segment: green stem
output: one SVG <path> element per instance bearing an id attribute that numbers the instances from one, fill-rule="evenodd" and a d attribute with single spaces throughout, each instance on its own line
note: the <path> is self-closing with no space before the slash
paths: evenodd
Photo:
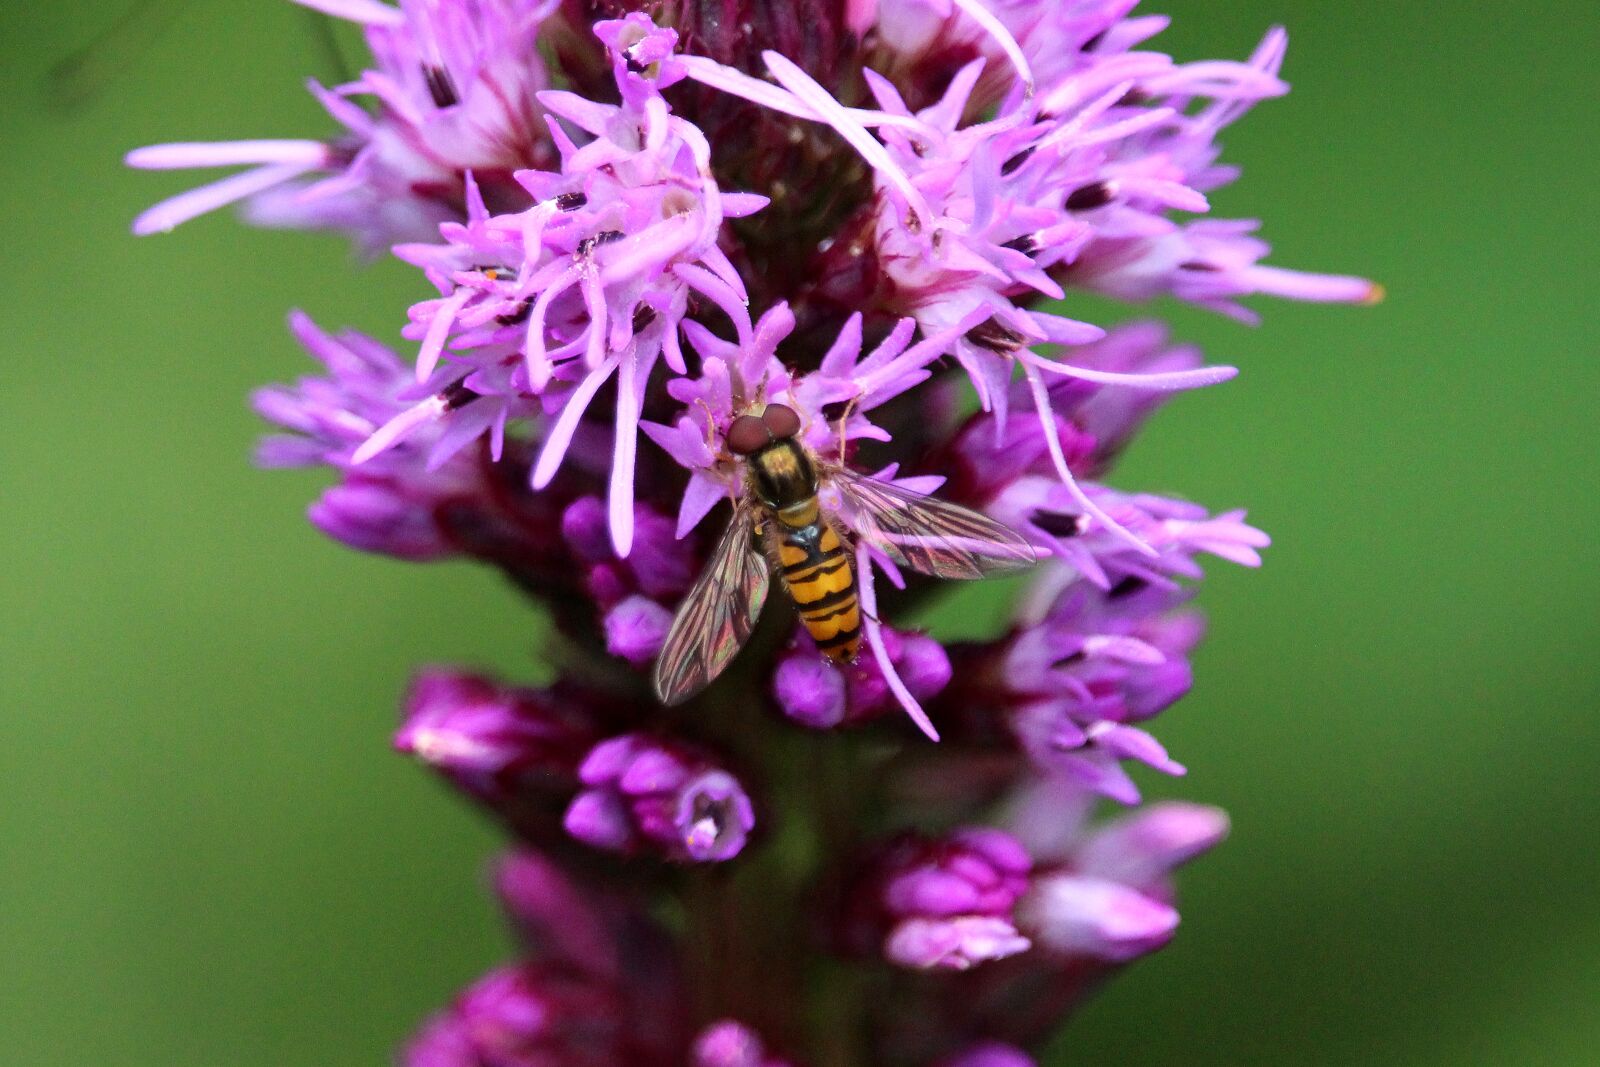
<path id="1" fill-rule="evenodd" d="M 715 698 L 695 702 L 692 725 L 738 763 L 758 798 L 758 834 L 743 854 L 726 866 L 689 872 L 682 884 L 687 923 L 686 974 L 699 1025 L 730 1016 L 756 1028 L 776 1048 L 801 1052 L 818 1067 L 849 1067 L 866 1062 L 867 1013 L 870 1004 L 857 969 L 835 958 L 816 922 L 817 907 L 839 899 L 840 886 L 825 883 L 859 843 L 860 821 L 871 791 L 860 742 L 844 735 L 803 730 L 777 716 L 765 697 L 758 672 L 748 670 L 717 685 Z M 751 662 L 770 662 L 770 657 L 754 656 Z"/>

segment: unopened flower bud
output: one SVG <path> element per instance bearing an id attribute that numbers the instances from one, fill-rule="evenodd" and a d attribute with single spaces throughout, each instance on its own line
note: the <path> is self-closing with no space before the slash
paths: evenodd
<path id="1" fill-rule="evenodd" d="M 585 788 L 570 804 L 565 821 L 569 834 L 589 845 L 607 851 L 632 852 L 650 848 L 671 859 L 695 862 L 715 862 L 731 859 L 742 849 L 754 823 L 753 806 L 739 781 L 690 746 L 638 734 L 629 734 L 603 741 L 589 752 L 578 772 Z"/>

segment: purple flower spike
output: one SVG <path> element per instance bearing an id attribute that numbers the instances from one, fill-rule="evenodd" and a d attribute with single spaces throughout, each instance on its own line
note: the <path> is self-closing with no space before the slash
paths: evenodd
<path id="1" fill-rule="evenodd" d="M 1272 29 L 1248 60 L 1178 62 L 1149 43 L 1168 23 L 1118 0 L 294 0 L 359 27 L 373 58 L 350 84 L 310 89 L 340 130 L 330 137 L 153 145 L 128 154 L 137 169 L 228 168 L 138 217 L 136 233 L 158 232 L 229 204 L 260 225 L 337 230 L 420 271 L 425 297 L 391 316 L 408 352 L 290 318 L 318 373 L 253 397 L 274 432 L 257 451 L 262 466 L 329 469 L 309 520 L 344 545 L 401 559 L 488 562 L 549 622 L 551 686 L 524 689 L 443 667 L 419 672 L 394 744 L 488 807 L 519 843 L 494 876 L 523 956 L 488 975 L 432 1020 L 403 1056 L 407 1067 L 788 1067 L 771 1048 L 804 1050 L 819 1062 L 1026 1067 L 1068 1009 L 1129 962 L 1166 944 L 1179 925 L 1173 870 L 1225 838 L 1226 815 L 1192 803 L 1139 804 L 1132 764 L 1180 776 L 1157 721 L 1190 690 L 1204 619 L 1192 605 L 1210 558 L 1255 568 L 1270 540 L 1238 510 L 1216 510 L 1106 481 L 1145 421 L 1174 396 L 1232 378 L 1152 321 L 1107 330 L 1057 313 L 1076 291 L 1136 302 L 1169 297 L 1252 322 L 1256 296 L 1366 304 L 1382 292 L 1363 278 L 1279 268 L 1254 221 L 1208 217 L 1213 193 L 1239 178 L 1220 152 L 1221 135 L 1257 104 L 1283 95 L 1284 31 Z M 1009 619 L 959 645 L 907 629 L 929 599 L 996 570 L 966 556 L 1007 536 L 931 496 L 1014 531 L 1006 563 L 1030 560 Z M 827 585 L 809 615 L 861 619 L 852 662 L 832 662 L 802 627 L 781 641 L 794 597 Z M 639 674 L 659 662 L 671 698 L 740 657 L 691 703 L 659 707 Z M 795 551 L 825 523 L 853 561 L 854 590 L 840 587 L 842 560 Z M 761 784 L 773 831 L 758 836 L 747 781 Z M 1106 798 L 1130 807 L 1122 817 L 1092 821 Z"/>
<path id="2" fill-rule="evenodd" d="M 870 869 L 854 902 L 855 916 L 849 920 L 849 937 L 862 947 L 879 936 L 882 953 L 893 963 L 916 969 L 964 970 L 1026 951 L 1031 945 L 1014 924 L 1014 907 L 1027 889 L 1032 860 L 1017 839 L 999 830 L 972 828 L 935 840 L 908 838 L 893 844 Z"/>
<path id="3" fill-rule="evenodd" d="M 585 789 L 570 803 L 565 822 L 570 835 L 601 850 L 633 853 L 650 847 L 670 859 L 692 862 L 722 862 L 740 853 L 754 824 L 753 805 L 739 781 L 690 747 L 636 733 L 605 740 L 589 752 L 578 772 Z"/>

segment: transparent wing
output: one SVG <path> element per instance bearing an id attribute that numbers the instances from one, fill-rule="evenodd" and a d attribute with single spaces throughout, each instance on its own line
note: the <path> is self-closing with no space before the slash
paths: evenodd
<path id="1" fill-rule="evenodd" d="M 746 641 L 760 613 L 768 590 L 768 563 L 754 542 L 755 509 L 738 503 L 731 522 L 701 574 L 680 605 L 655 666 L 653 678 L 656 695 L 667 706 L 683 703 L 709 685 L 724 669 Z"/>
<path id="2" fill-rule="evenodd" d="M 839 490 L 857 533 L 900 565 L 944 579 L 972 579 L 1019 571 L 1036 563 L 1036 553 L 1024 538 L 1007 527 L 975 511 L 840 468 L 829 470 L 829 482 Z"/>

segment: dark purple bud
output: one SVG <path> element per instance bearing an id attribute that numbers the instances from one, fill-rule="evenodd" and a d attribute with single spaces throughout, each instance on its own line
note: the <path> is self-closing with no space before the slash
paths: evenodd
<path id="1" fill-rule="evenodd" d="M 1116 194 L 1114 183 L 1104 181 L 1096 181 L 1075 189 L 1066 199 L 1065 206 L 1070 211 L 1086 211 L 1102 207 L 1111 202 Z"/>
<path id="2" fill-rule="evenodd" d="M 436 106 L 440 108 L 451 107 L 459 103 L 459 97 L 449 72 L 442 67 L 429 65 L 423 67 L 424 80 L 430 95 Z"/>
<path id="3" fill-rule="evenodd" d="M 995 318 L 991 318 L 969 331 L 965 336 L 970 342 L 1000 354 L 1011 354 L 1024 346 L 1026 338 Z"/>

